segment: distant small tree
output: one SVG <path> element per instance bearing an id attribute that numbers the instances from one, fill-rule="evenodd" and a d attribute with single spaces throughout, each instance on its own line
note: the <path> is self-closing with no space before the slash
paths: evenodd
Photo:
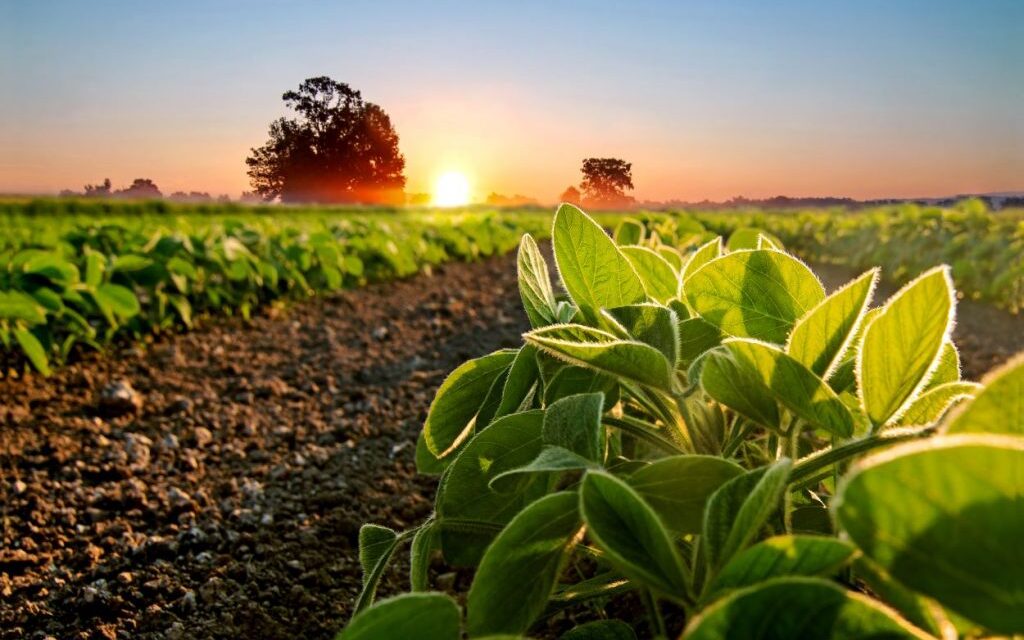
<path id="1" fill-rule="evenodd" d="M 583 161 L 582 167 L 583 179 L 581 183 L 581 189 L 583 196 L 583 202 L 586 206 L 602 208 L 626 206 L 632 204 L 633 198 L 625 194 L 625 190 L 630 190 L 634 188 L 632 181 L 631 164 L 621 159 L 613 158 L 588 158 Z"/>
<path id="2" fill-rule="evenodd" d="M 285 202 L 383 203 L 399 204 L 403 201 L 405 159 L 398 150 L 399 138 L 386 112 L 378 105 L 364 101 L 360 93 L 347 85 L 324 76 L 306 79 L 296 91 L 288 91 L 282 95 L 285 104 L 298 115 L 294 118 L 281 118 L 271 123 L 268 142 L 252 150 L 246 162 L 251 183 L 256 193 L 268 201 L 278 198 Z"/>
<path id="3" fill-rule="evenodd" d="M 115 195 L 119 197 L 135 199 L 152 199 L 161 198 L 162 194 L 158 187 L 151 179 L 141 178 L 136 178 L 129 187 L 116 191 Z"/>
<path id="4" fill-rule="evenodd" d="M 110 197 L 112 194 L 112 184 L 110 178 L 105 178 L 102 184 L 98 185 L 90 185 L 88 184 L 84 186 L 84 195 L 87 197 Z"/>
<path id="5" fill-rule="evenodd" d="M 581 193 L 575 186 L 569 186 L 562 193 L 559 198 L 559 202 L 572 204 L 578 206 L 580 206 L 582 202 Z"/>

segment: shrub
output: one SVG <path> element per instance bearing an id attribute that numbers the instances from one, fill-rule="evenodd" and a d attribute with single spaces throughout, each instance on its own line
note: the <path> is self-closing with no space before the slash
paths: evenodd
<path id="1" fill-rule="evenodd" d="M 629 223 L 615 236 L 635 244 L 619 246 L 595 222 L 570 204 L 561 206 L 553 223 L 554 257 L 565 295 L 554 290 L 544 258 L 530 236 L 523 237 L 518 258 L 520 290 L 532 327 L 519 350 L 502 350 L 464 363 L 445 380 L 431 406 L 416 450 L 419 470 L 440 476 L 434 514 L 419 527 L 401 532 L 366 524 L 360 534 L 360 559 L 366 575 L 353 620 L 339 638 L 438 638 L 524 637 L 544 618 L 566 609 L 586 614 L 629 592 L 647 607 L 646 627 L 634 629 L 617 620 L 596 620 L 564 634 L 565 639 L 663 637 L 685 624 L 684 638 L 915 638 L 1024 633 L 1024 577 L 1020 542 L 1024 528 L 1024 360 L 1011 362 L 982 385 L 961 380 L 957 350 L 950 340 L 956 298 L 946 266 L 926 271 L 878 307 L 873 305 L 875 269 L 828 296 L 810 268 L 759 233 L 725 247 L 718 237 L 682 252 Z M 476 568 L 463 615 L 449 596 L 429 592 L 427 564 L 436 549 L 450 566 Z M 410 543 L 412 593 L 371 604 L 382 570 L 401 545 Z"/>

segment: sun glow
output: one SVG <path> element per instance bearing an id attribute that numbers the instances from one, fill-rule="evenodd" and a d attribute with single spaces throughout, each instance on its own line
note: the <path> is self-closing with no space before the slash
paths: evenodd
<path id="1" fill-rule="evenodd" d="M 469 182 L 465 175 L 456 171 L 449 171 L 440 175 L 434 183 L 432 201 L 435 206 L 446 207 L 460 206 L 468 204 L 470 200 L 470 187 Z"/>

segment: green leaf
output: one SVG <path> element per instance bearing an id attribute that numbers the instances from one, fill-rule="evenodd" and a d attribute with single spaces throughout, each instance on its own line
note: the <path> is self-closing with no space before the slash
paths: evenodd
<path id="1" fill-rule="evenodd" d="M 790 577 L 770 580 L 747 589 L 736 591 L 707 608 L 689 622 L 683 638 L 687 640 L 727 640 L 753 638 L 760 640 L 842 640 L 860 639 L 893 640 L 903 638 L 926 640 L 930 637 L 896 616 L 886 608 L 868 597 L 818 578 Z"/>
<path id="2" fill-rule="evenodd" d="M 920 395 L 910 406 L 897 422 L 898 426 L 917 425 L 929 425 L 939 420 L 953 405 L 962 400 L 972 398 L 982 389 L 982 385 L 970 382 L 948 382 L 929 389 Z"/>
<path id="3" fill-rule="evenodd" d="M 680 363 L 687 366 L 709 350 L 719 345 L 725 337 L 719 329 L 700 318 L 691 318 L 680 322 L 678 330 L 680 354 Z"/>
<path id="4" fill-rule="evenodd" d="M 676 314 L 669 308 L 655 304 L 640 304 L 601 310 L 602 315 L 609 320 L 614 330 L 618 331 L 623 338 L 636 340 L 649 345 L 661 352 L 670 363 L 677 362 L 679 353 L 678 320 Z"/>
<path id="5" fill-rule="evenodd" d="M 678 551 L 654 510 L 628 484 L 609 474 L 598 471 L 588 471 L 584 478 L 580 493 L 580 509 L 588 528 L 588 535 L 606 554 L 610 563 L 629 577 L 657 590 L 667 598 L 678 599 L 686 590 L 686 570 Z"/>
<path id="6" fill-rule="evenodd" d="M 755 371 L 761 386 L 769 388 L 776 398 L 792 412 L 816 428 L 822 428 L 841 437 L 849 437 L 853 434 L 854 421 L 850 411 L 833 390 L 821 379 L 804 366 L 775 346 L 756 341 L 740 339 L 729 339 L 723 343 L 740 367 Z"/>
<path id="7" fill-rule="evenodd" d="M 538 410 L 514 414 L 498 419 L 485 430 L 475 435 L 460 452 L 442 478 L 436 500 L 437 517 L 441 532 L 442 549 L 449 564 L 474 566 L 493 537 L 493 533 L 466 533 L 448 527 L 448 519 L 459 519 L 504 525 L 531 499 L 527 492 L 529 484 L 522 482 L 512 491 L 496 492 L 490 488 L 491 481 L 501 473 L 526 465 L 539 454 L 542 444 L 543 411 Z"/>
<path id="8" fill-rule="evenodd" d="M 878 268 L 869 271 L 839 289 L 812 309 L 797 322 L 789 338 L 786 348 L 787 353 L 820 377 L 827 379 L 839 364 L 856 334 L 870 302 L 879 274 Z"/>
<path id="9" fill-rule="evenodd" d="M 446 595 L 437 593 L 411 593 L 384 600 L 355 616 L 344 630 L 339 633 L 336 640 L 386 640 L 404 638 L 415 638 L 419 640 L 460 640 L 460 612 L 455 602 Z"/>
<path id="10" fill-rule="evenodd" d="M 626 246 L 619 249 L 632 265 L 640 279 L 648 296 L 660 303 L 664 304 L 677 296 L 679 286 L 678 277 L 676 272 L 668 261 L 656 252 L 646 247 L 634 246 Z"/>
<path id="11" fill-rule="evenodd" d="M 634 472 L 626 481 L 636 491 L 659 516 L 666 527 L 675 534 L 701 534 L 706 505 L 711 495 L 725 482 L 743 473 L 743 468 L 731 461 L 718 457 L 698 455 L 679 455 L 659 459 Z"/>
<path id="12" fill-rule="evenodd" d="M 773 235 L 761 229 L 750 227 L 741 227 L 734 230 L 730 235 L 727 243 L 727 247 L 730 252 L 759 249 L 761 244 L 760 239 L 763 237 L 767 238 L 771 243 L 781 247 L 782 243 Z"/>
<path id="13" fill-rule="evenodd" d="M 840 485 L 832 505 L 839 524 L 863 552 L 901 583 L 969 619 L 1001 634 L 1024 633 L 1024 572 L 1018 570 L 1024 563 L 1024 480 L 1024 438 L 986 434 L 948 436 L 927 442 L 902 445 L 859 462 Z"/>
<path id="14" fill-rule="evenodd" d="M 453 371 L 443 382 L 431 404 L 424 427 L 424 438 L 428 449 L 436 458 L 443 458 L 459 447 L 472 431 L 474 420 L 494 380 L 514 361 L 516 351 L 500 350 L 488 355 L 465 362 Z"/>
<path id="15" fill-rule="evenodd" d="M 707 504 L 702 538 L 712 574 L 750 544 L 779 505 L 786 488 L 786 484 L 792 464 L 789 459 L 783 458 L 769 466 L 750 471 L 728 481 L 713 493 Z"/>
<path id="16" fill-rule="evenodd" d="M 690 276 L 706 264 L 722 255 L 722 240 L 720 236 L 715 238 L 702 245 L 690 255 L 680 274 L 680 288 L 679 295 L 684 296 L 686 292 L 686 282 Z"/>
<path id="17" fill-rule="evenodd" d="M 84 282 L 88 288 L 94 289 L 101 284 L 106 266 L 106 256 L 90 249 L 85 248 L 85 277 Z"/>
<path id="18" fill-rule="evenodd" d="M 0 291 L 0 320 L 22 321 L 30 325 L 42 324 L 46 322 L 46 310 L 36 299 L 20 291 Z"/>
<path id="19" fill-rule="evenodd" d="M 673 367 L 661 352 L 645 343 L 621 339 L 607 332 L 582 325 L 570 324 L 540 328 L 524 334 L 524 339 L 549 354 L 575 365 L 587 367 L 597 371 L 645 385 L 667 390 L 672 390 Z"/>
<path id="20" fill-rule="evenodd" d="M 414 592 L 422 592 L 428 590 L 428 575 L 432 552 L 440 547 L 438 531 L 435 521 L 431 520 L 416 531 L 411 544 L 410 553 L 410 589 Z"/>
<path id="21" fill-rule="evenodd" d="M 589 393 L 599 391 L 605 394 L 607 404 L 611 406 L 615 404 L 619 396 L 617 383 L 614 377 L 588 368 L 568 365 L 562 365 L 548 383 L 544 391 L 544 403 L 550 404 L 562 398 L 581 393 Z"/>
<path id="22" fill-rule="evenodd" d="M 120 285 L 109 283 L 99 285 L 94 293 L 119 319 L 128 319 L 138 314 L 141 310 L 140 304 L 134 293 L 129 289 Z"/>
<path id="23" fill-rule="evenodd" d="M 33 333 L 27 329 L 23 328 L 15 328 L 12 333 L 14 338 L 20 346 L 26 357 L 36 370 L 44 376 L 52 375 L 45 349 Z"/>
<path id="24" fill-rule="evenodd" d="M 850 544 L 831 537 L 802 535 L 783 535 L 770 538 L 755 544 L 733 557 L 707 588 L 705 600 L 713 599 L 725 591 L 748 587 L 767 580 L 787 576 L 816 576 L 827 577 L 833 574 L 851 559 L 856 550 Z"/>
<path id="25" fill-rule="evenodd" d="M 939 267 L 926 272 L 897 292 L 866 327 L 862 344 L 857 353 L 857 378 L 861 401 L 868 418 L 876 428 L 898 419 L 923 388 L 938 362 L 939 353 L 952 328 L 954 307 L 954 294 L 948 267 Z"/>
<path id="26" fill-rule="evenodd" d="M 119 256 L 115 256 L 111 265 L 111 272 L 130 272 L 139 271 L 147 268 L 153 264 L 153 261 L 143 256 L 130 254 Z"/>
<path id="27" fill-rule="evenodd" d="M 939 357 L 939 361 L 924 390 L 930 390 L 942 384 L 961 381 L 960 360 L 959 353 L 952 341 L 947 340 L 943 345 Z"/>
<path id="28" fill-rule="evenodd" d="M 362 589 L 353 606 L 353 610 L 356 614 L 371 605 L 384 570 L 397 545 L 397 534 L 392 530 L 386 527 L 370 524 L 365 524 L 359 530 L 359 559 L 363 574 Z"/>
<path id="29" fill-rule="evenodd" d="M 590 320 L 596 320 L 599 309 L 622 306 L 644 301 L 646 295 L 641 281 L 631 264 L 600 226 L 580 210 L 570 204 L 562 204 L 555 214 L 553 228 L 554 255 L 562 281 L 571 298 Z"/>
<path id="30" fill-rule="evenodd" d="M 706 394 L 718 402 L 761 425 L 776 429 L 780 426 L 780 417 L 777 404 L 771 391 L 763 382 L 762 378 L 756 370 L 738 361 L 728 349 L 723 348 L 709 351 L 693 365 L 699 368 L 699 383 Z"/>
<path id="31" fill-rule="evenodd" d="M 544 444 L 556 446 L 569 450 L 586 459 L 599 463 L 604 460 L 604 430 L 600 420 L 603 413 L 604 395 L 599 392 L 568 396 L 549 405 L 544 413 L 542 436 Z"/>
<path id="32" fill-rule="evenodd" d="M 824 299 L 824 291 L 819 281 L 805 264 L 787 254 L 772 250 L 753 250 L 732 253 L 711 261 L 690 276 L 684 287 L 688 303 L 704 319 L 724 332 L 733 336 L 754 338 L 782 345 L 796 321 Z"/>
<path id="33" fill-rule="evenodd" d="M 878 565 L 859 553 L 851 565 L 856 578 L 866 583 L 875 597 L 893 608 L 909 622 L 938 637 L 942 637 L 943 625 L 948 622 L 942 608 L 926 598 L 908 589 L 896 581 Z"/>
<path id="34" fill-rule="evenodd" d="M 951 433 L 1000 433 L 1018 435 L 1024 435 L 1024 355 L 1019 355 L 1009 362 L 986 376 L 983 380 L 983 389 L 977 393 L 975 399 L 967 404 L 950 419 L 947 431 Z"/>
<path id="35" fill-rule="evenodd" d="M 418 435 L 415 456 L 415 462 L 417 473 L 423 475 L 439 475 L 449 466 L 453 458 L 453 455 L 442 460 L 435 457 L 430 451 L 426 443 L 424 432 L 421 430 Z"/>
<path id="36" fill-rule="evenodd" d="M 499 417 L 527 409 L 525 405 L 533 398 L 539 381 L 539 371 L 536 358 L 536 347 L 527 344 L 519 349 L 510 367 L 502 392 L 500 403 L 494 417 Z"/>
<path id="37" fill-rule="evenodd" d="M 526 465 L 499 474 L 490 481 L 489 486 L 494 490 L 500 493 L 505 493 L 511 487 L 517 486 L 514 480 L 518 480 L 521 475 L 556 473 L 600 468 L 600 464 L 562 447 L 551 445 L 544 445 L 537 457 Z"/>
<path id="38" fill-rule="evenodd" d="M 517 257 L 518 285 L 524 308 L 532 326 L 536 328 L 556 322 L 556 303 L 547 264 L 536 243 L 530 234 L 524 234 L 521 240 Z"/>
<path id="39" fill-rule="evenodd" d="M 470 636 L 502 633 L 511 634 L 525 633 L 538 615 L 542 613 L 573 548 L 583 535 L 578 506 L 578 498 L 575 493 L 563 492 L 546 496 L 529 505 L 514 518 L 495 539 L 483 557 L 468 594 L 467 611 L 467 625 Z"/>
<path id="40" fill-rule="evenodd" d="M 558 640 L 636 640 L 636 636 L 631 626 L 620 620 L 599 620 L 578 626 L 562 635 Z"/>
<path id="41" fill-rule="evenodd" d="M 645 228 L 642 222 L 628 217 L 620 220 L 614 232 L 614 240 L 619 245 L 637 245 L 643 242 L 645 233 Z"/>

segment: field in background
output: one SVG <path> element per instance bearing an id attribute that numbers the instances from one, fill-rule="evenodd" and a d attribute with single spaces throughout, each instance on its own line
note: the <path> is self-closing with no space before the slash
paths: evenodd
<path id="1" fill-rule="evenodd" d="M 193 325 L 200 316 L 249 315 L 254 308 L 278 299 L 302 297 L 410 275 L 445 261 L 473 259 L 512 251 L 524 231 L 541 238 L 548 236 L 552 209 L 409 209 L 264 206 L 50 198 L 0 199 L 0 341 L 2 370 L 13 368 L 26 358 L 41 372 L 82 348 L 99 349 L 120 336 L 136 338 Z M 994 304 L 1016 314 L 1024 305 L 1024 210 L 988 211 L 980 201 L 969 200 L 948 209 L 905 204 L 863 210 L 603 212 L 596 217 L 611 230 L 628 218 L 643 223 L 645 243 L 678 265 L 688 252 L 720 234 L 733 247 L 754 246 L 763 231 L 809 262 L 844 266 L 860 270 L 881 265 L 884 278 L 899 284 L 940 263 L 951 264 L 960 295 Z"/>

